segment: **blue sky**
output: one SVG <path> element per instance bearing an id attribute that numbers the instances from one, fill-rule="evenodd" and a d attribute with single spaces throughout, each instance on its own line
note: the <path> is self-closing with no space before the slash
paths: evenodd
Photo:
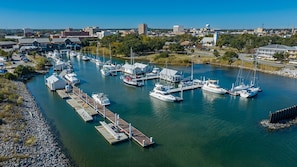
<path id="1" fill-rule="evenodd" d="M 13 1 L 4 1 L 0 3 L 0 28 L 59 28 L 63 29 L 68 27 L 75 28 L 81 28 L 89 26 L 98 26 L 101 28 L 136 28 L 138 24 L 145 23 L 151 28 L 171 28 L 175 25 L 182 25 L 186 28 L 200 28 L 209 23 L 212 28 L 227 29 L 234 29 L 232 28 L 244 29 L 261 27 L 262 25 L 266 28 L 288 28 L 297 27 L 297 0 L 270 1 L 262 0 L 252 0 L 246 1 L 234 0 L 224 1 L 214 0 L 210 1 L 204 0 L 173 0 L 169 1 L 155 0 L 142 1 L 112 0 L 108 1 L 94 0 L 73 0 L 69 1 L 63 0 L 52 0 L 48 1 L 32 0 L 15 0 Z"/>

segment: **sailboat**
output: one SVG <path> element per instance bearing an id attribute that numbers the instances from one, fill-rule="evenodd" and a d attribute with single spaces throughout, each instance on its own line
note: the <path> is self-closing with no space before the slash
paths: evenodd
<path id="1" fill-rule="evenodd" d="M 98 44 L 97 43 L 96 52 L 96 57 L 98 57 L 98 59 L 96 58 L 95 62 L 97 66 L 102 66 L 103 64 L 100 59 L 99 56 Z"/>
<path id="2" fill-rule="evenodd" d="M 132 70 L 132 74 L 126 74 L 122 76 L 121 75 L 121 79 L 122 79 L 124 84 L 137 87 L 140 87 L 144 85 L 144 83 L 142 82 L 137 81 L 134 67 L 133 69 Z M 130 59 L 132 65 L 134 66 L 133 58 L 132 53 L 133 55 L 132 48 L 130 48 L 130 53 L 131 61 Z"/>
<path id="3" fill-rule="evenodd" d="M 202 87 L 204 82 L 202 80 L 196 79 L 193 78 L 193 67 L 194 65 L 192 61 L 191 68 L 191 74 L 190 78 L 186 78 L 182 80 L 178 86 L 181 87 L 183 87 L 195 85 L 199 85 L 199 87 Z"/>
<path id="4" fill-rule="evenodd" d="M 259 92 L 261 91 L 260 87 L 256 85 L 256 80 L 257 76 L 256 78 L 257 70 L 257 62 L 255 62 L 254 69 L 253 79 L 250 84 L 249 86 L 250 87 L 246 89 L 241 91 L 240 94 L 241 97 L 250 98 L 256 96 L 258 93 Z"/>
<path id="5" fill-rule="evenodd" d="M 241 94 L 239 93 L 243 90 L 245 90 L 249 88 L 250 86 L 251 85 L 245 84 L 242 70 L 242 66 L 240 66 L 237 76 L 235 83 L 233 83 L 231 89 L 227 92 L 231 95 L 235 95 L 236 96 Z"/>

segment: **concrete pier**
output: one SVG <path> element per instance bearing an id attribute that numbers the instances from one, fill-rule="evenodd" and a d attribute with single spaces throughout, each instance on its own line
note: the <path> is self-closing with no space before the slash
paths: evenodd
<path id="1" fill-rule="evenodd" d="M 269 120 L 263 120 L 261 121 L 261 125 L 268 128 L 268 129 L 275 130 L 289 127 L 297 124 L 297 118 L 296 120 L 297 112 L 297 107 L 295 104 L 294 106 L 279 110 L 269 114 Z"/>

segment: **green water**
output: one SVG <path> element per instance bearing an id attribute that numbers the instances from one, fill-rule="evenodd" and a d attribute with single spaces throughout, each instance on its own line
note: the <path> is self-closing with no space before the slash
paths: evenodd
<path id="1" fill-rule="evenodd" d="M 167 103 L 151 98 L 148 94 L 153 88 L 155 81 L 147 81 L 144 87 L 138 88 L 128 87 L 121 82 L 120 77 L 103 77 L 94 62 L 83 62 L 73 59 L 72 61 L 76 72 L 81 81 L 79 87 L 89 94 L 93 92 L 105 92 L 111 100 L 111 104 L 108 108 L 119 115 L 148 136 L 152 136 L 157 145 L 149 148 L 143 148 L 134 142 L 130 141 L 115 145 L 110 145 L 94 128 L 102 118 L 98 116 L 93 123 L 85 123 L 69 105 L 55 93 L 49 91 L 45 85 L 43 76 L 37 76 L 26 84 L 34 96 L 46 118 L 51 121 L 58 133 L 61 141 L 78 166 L 164 166 L 183 166 L 187 167 L 206 166 L 248 166 L 297 166 L 297 126 L 275 132 L 270 132 L 260 126 L 259 122 L 263 119 L 267 119 L 270 112 L 296 104 L 297 94 L 297 80 L 283 77 L 259 73 L 260 86 L 264 90 L 251 100 L 227 95 L 221 96 L 205 92 L 200 89 L 183 92 L 184 101 L 180 103 Z M 194 77 L 198 79 L 202 76 L 213 79 L 219 79 L 222 87 L 229 89 L 236 78 L 238 69 L 218 67 L 207 65 L 194 65 Z M 190 67 L 172 67 L 183 71 L 185 75 L 190 75 Z"/>

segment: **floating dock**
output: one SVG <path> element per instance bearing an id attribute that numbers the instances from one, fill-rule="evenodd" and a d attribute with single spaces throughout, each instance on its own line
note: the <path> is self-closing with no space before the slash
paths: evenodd
<path id="1" fill-rule="evenodd" d="M 69 98 L 68 94 L 64 91 L 66 90 L 56 90 L 56 91 L 58 94 L 62 99 L 66 99 Z"/>
<path id="2" fill-rule="evenodd" d="M 176 88 L 170 89 L 167 90 L 168 93 L 175 93 L 188 90 L 193 90 L 199 88 L 201 88 L 203 86 L 199 84 L 195 84 L 193 85 L 180 87 Z"/>
<path id="3" fill-rule="evenodd" d="M 95 126 L 95 127 L 100 134 L 111 144 L 114 144 L 128 140 L 128 136 L 124 133 L 120 132 L 118 132 L 118 130 L 112 123 L 106 124 L 106 123 L 101 121 L 100 124 L 102 125 L 98 126 Z"/>
<path id="4" fill-rule="evenodd" d="M 119 115 L 111 111 L 98 103 L 94 101 L 94 99 L 89 96 L 81 90 L 78 88 L 74 86 L 73 89 L 73 93 L 70 97 L 77 100 L 81 101 L 86 104 L 90 107 L 91 107 L 93 111 L 97 113 L 98 112 L 104 118 L 108 120 L 123 132 L 130 138 L 132 139 L 136 142 L 143 147 L 147 147 L 153 145 L 154 143 L 152 137 L 149 138 L 140 131 L 131 125 L 131 123 L 127 123 L 126 121 L 119 117 Z"/>

